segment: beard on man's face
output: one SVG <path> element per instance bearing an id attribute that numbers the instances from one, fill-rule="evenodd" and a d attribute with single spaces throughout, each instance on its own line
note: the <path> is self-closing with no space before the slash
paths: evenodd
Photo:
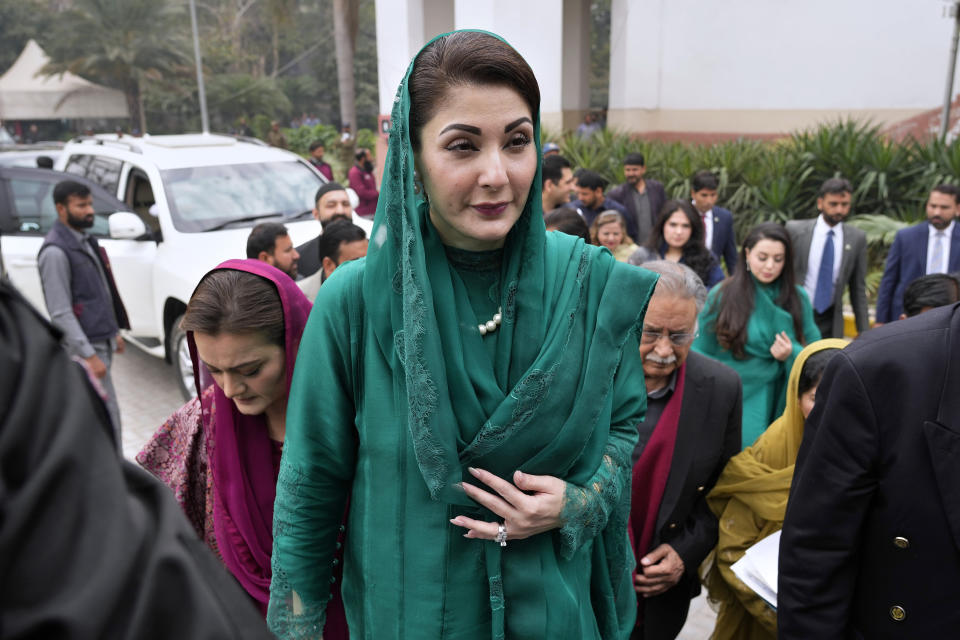
<path id="1" fill-rule="evenodd" d="M 67 213 L 68 225 L 76 229 L 84 229 L 91 228 L 94 224 L 94 214 L 76 215 L 69 211 Z"/>
<path id="2" fill-rule="evenodd" d="M 344 214 L 335 214 L 329 218 L 325 220 L 321 220 L 321 225 L 322 229 L 334 221 L 338 220 L 342 220 L 351 221 L 352 219 L 350 215 Z"/>

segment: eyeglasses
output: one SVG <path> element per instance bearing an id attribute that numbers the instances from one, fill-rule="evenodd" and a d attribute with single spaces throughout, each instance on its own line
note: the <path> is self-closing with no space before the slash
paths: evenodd
<path id="1" fill-rule="evenodd" d="M 666 337 L 675 347 L 684 347 L 688 345 L 698 336 L 697 332 L 690 333 L 668 332 L 665 330 L 653 330 L 643 329 L 641 332 L 641 344 L 651 345 L 657 343 L 662 337 Z"/>

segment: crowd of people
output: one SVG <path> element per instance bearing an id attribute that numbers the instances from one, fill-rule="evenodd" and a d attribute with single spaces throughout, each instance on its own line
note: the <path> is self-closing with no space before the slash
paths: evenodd
<path id="1" fill-rule="evenodd" d="M 668 199 L 639 152 L 624 157 L 625 183 L 608 190 L 604 179 L 539 146 L 539 89 L 531 68 L 507 43 L 485 32 L 460 31 L 433 39 L 413 60 L 396 96 L 382 186 L 353 209 L 346 189 L 330 181 L 315 194 L 316 239 L 295 247 L 282 224 L 260 223 L 249 234 L 245 258 L 224 262 L 201 278 L 183 316 L 199 394 L 161 426 L 136 460 L 169 487 L 191 525 L 280 638 L 676 638 L 702 585 L 718 612 L 714 638 L 934 637 L 959 627 L 960 508 L 954 452 L 960 450 L 960 281 L 950 273 L 960 268 L 959 189 L 938 184 L 928 196 L 926 221 L 897 233 L 880 285 L 876 323 L 892 326 L 871 329 L 866 302 L 866 242 L 863 232 L 846 223 L 855 188 L 839 176 L 823 182 L 809 220 L 755 225 L 737 251 L 732 212 L 717 206 L 719 181 L 709 170 L 692 176 L 690 198 Z M 92 215 L 89 192 L 67 183 L 54 194 L 59 220 L 41 250 L 41 274 L 51 320 L 64 330 L 66 350 L 86 362 L 92 379 L 103 380 L 125 320 L 106 256 L 86 232 Z M 751 546 L 782 529 L 776 610 L 738 578 L 732 567 Z M 105 443 L 119 441 L 111 387 L 98 412 Z M 845 290 L 855 318 L 857 340 L 845 340 Z M 372 244 L 352 218 L 376 212 Z M 352 172 L 373 174 L 368 152 L 359 150 Z M 9 618 L 26 630 L 43 618 L 21 615 Z M 212 605 L 210 629 L 237 623 L 218 615 Z M 205 572 L 181 576 L 203 585 Z M 97 414 L 95 401 L 76 409 Z"/>

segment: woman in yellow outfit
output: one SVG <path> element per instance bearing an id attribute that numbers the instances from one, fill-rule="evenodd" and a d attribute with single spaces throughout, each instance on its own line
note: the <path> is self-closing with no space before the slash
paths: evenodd
<path id="1" fill-rule="evenodd" d="M 813 407 L 816 389 L 832 350 L 845 348 L 846 340 L 824 339 L 810 344 L 799 353 L 792 367 L 787 387 L 786 407 L 783 414 L 775 420 L 753 445 L 731 458 L 707 499 L 709 506 L 719 519 L 718 547 L 705 563 L 704 583 L 709 591 L 709 598 L 718 614 L 713 640 L 774 640 L 777 634 L 776 611 L 736 577 L 731 568 L 751 546 L 782 528 L 796 459 L 803 436 L 804 422 Z"/>

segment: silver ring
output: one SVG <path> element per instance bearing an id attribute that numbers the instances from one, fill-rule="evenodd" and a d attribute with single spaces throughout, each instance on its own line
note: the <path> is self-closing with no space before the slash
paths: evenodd
<path id="1" fill-rule="evenodd" d="M 505 547 L 507 543 L 507 533 L 505 523 L 502 522 L 498 524 L 498 532 L 496 538 L 496 542 L 498 542 L 501 547 Z"/>

